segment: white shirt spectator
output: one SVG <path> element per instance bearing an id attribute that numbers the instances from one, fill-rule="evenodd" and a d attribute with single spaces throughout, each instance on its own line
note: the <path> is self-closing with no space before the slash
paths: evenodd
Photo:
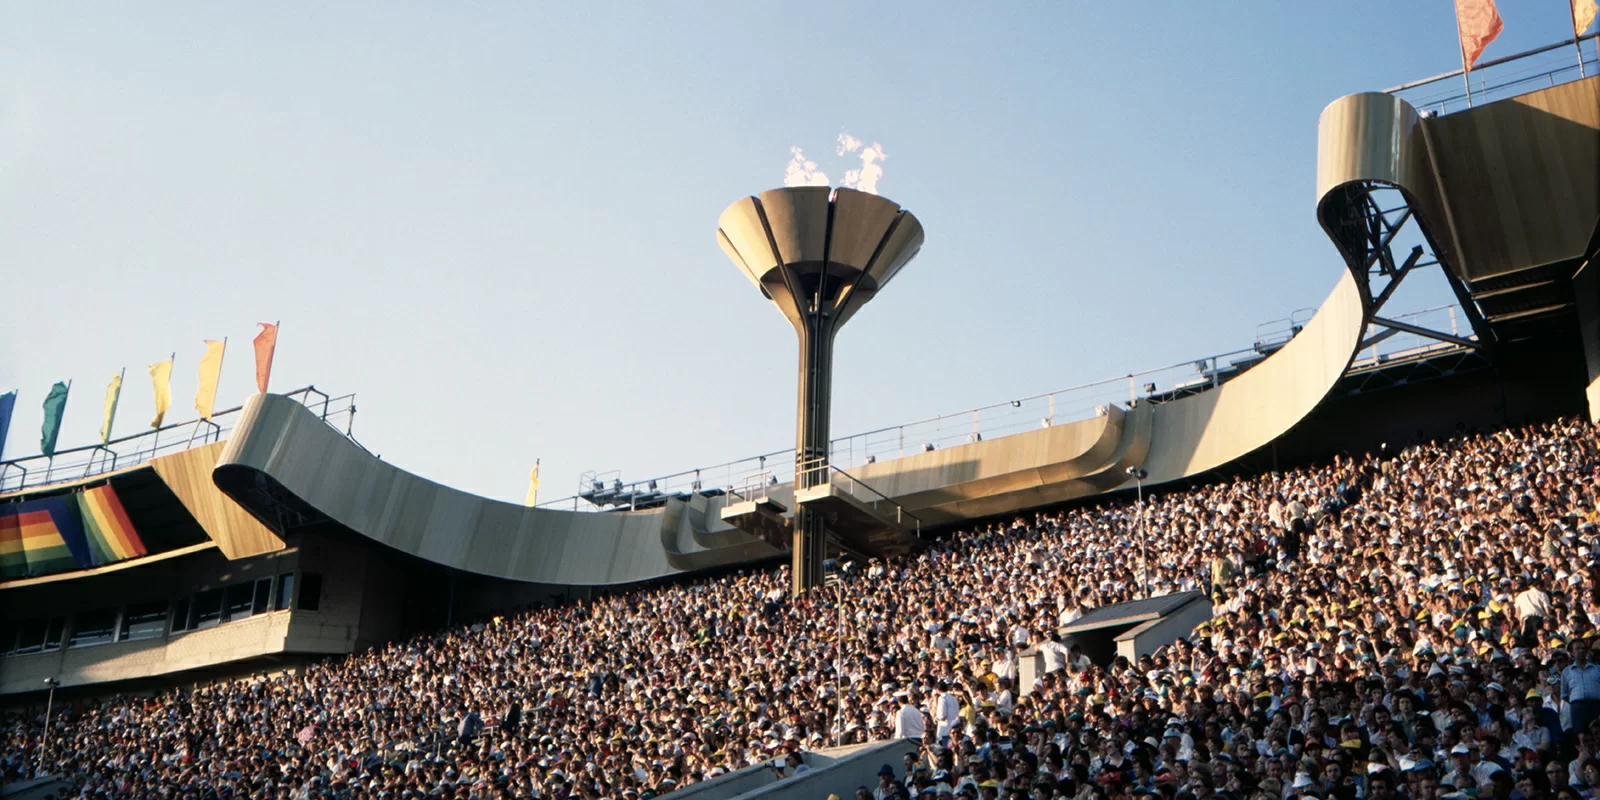
<path id="1" fill-rule="evenodd" d="M 926 733 L 926 723 L 922 711 L 911 705 L 908 700 L 903 700 L 900 708 L 896 715 L 895 728 L 895 738 L 922 738 Z"/>

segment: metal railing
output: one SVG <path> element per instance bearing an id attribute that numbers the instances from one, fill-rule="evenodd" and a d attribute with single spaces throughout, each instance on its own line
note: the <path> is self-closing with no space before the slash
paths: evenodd
<path id="1" fill-rule="evenodd" d="M 74 481 L 139 465 L 156 457 L 223 440 L 236 423 L 241 405 L 213 413 L 211 420 L 191 420 L 173 423 L 99 444 L 57 451 L 53 456 L 35 455 L 0 462 L 0 494 L 65 482 Z M 286 397 L 295 397 L 331 426 L 353 440 L 354 394 L 332 397 L 312 386 L 285 393 Z"/>
<path id="2" fill-rule="evenodd" d="M 1159 403 L 1213 388 L 1253 367 L 1299 333 L 1310 319 L 1298 310 L 1291 317 L 1258 327 L 1255 346 L 1045 393 L 842 437 L 831 441 L 829 463 L 855 466 L 1093 418 L 1114 405 L 1126 407 L 1136 401 Z M 758 499 L 773 485 L 790 484 L 794 478 L 794 449 L 786 449 L 634 482 L 623 482 L 617 472 L 607 472 L 602 487 L 591 482 L 596 473 L 587 473 L 579 494 L 538 504 L 542 508 L 584 511 L 633 509 L 657 504 L 667 497 L 696 493 Z M 1352 368 L 1373 368 L 1402 357 L 1417 357 L 1455 349 L 1459 346 L 1403 332 L 1362 350 Z M 1458 328 L 1458 310 L 1452 306 L 1441 306 L 1397 316 L 1393 318 L 1466 338 L 1473 335 Z M 597 487 L 606 503 L 590 502 Z"/>
<path id="3" fill-rule="evenodd" d="M 1400 97 L 1425 114 L 1447 114 L 1465 110 L 1471 106 L 1494 101 L 1600 74 L 1600 55 L 1595 51 L 1600 45 L 1600 33 L 1587 35 L 1481 63 L 1465 74 L 1460 69 L 1386 89 L 1385 93 Z"/>
<path id="4" fill-rule="evenodd" d="M 1403 359 L 1415 359 L 1463 349 L 1460 345 L 1410 332 L 1399 332 L 1384 340 L 1361 350 L 1353 361 L 1349 371 L 1354 372 L 1370 369 Z M 1465 339 L 1476 339 L 1476 334 L 1468 327 L 1462 330 L 1463 320 L 1458 306 L 1452 304 L 1438 306 L 1406 314 L 1394 319 Z"/>
<path id="5" fill-rule="evenodd" d="M 896 523 L 903 526 L 910 525 L 920 538 L 920 519 L 883 493 L 875 489 L 847 472 L 832 465 L 828 460 L 819 458 L 804 462 L 800 470 L 800 475 L 812 478 L 811 486 L 828 485 L 840 488 L 847 494 L 882 514 L 884 505 L 891 506 Z M 844 479 L 838 481 L 835 476 Z"/>

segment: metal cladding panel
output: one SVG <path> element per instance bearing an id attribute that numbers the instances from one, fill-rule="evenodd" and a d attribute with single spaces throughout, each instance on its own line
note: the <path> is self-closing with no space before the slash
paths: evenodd
<path id="1" fill-rule="evenodd" d="M 924 238 L 923 228 L 915 216 L 908 212 L 902 212 L 882 251 L 870 270 L 870 275 L 880 289 L 888 284 L 900 270 L 916 256 L 923 244 Z"/>
<path id="2" fill-rule="evenodd" d="M 740 254 L 727 237 L 724 231 L 718 229 L 717 236 L 719 245 L 727 256 L 758 289 L 762 288 L 760 276 L 748 266 Z"/>
<path id="3" fill-rule="evenodd" d="M 1274 441 L 1313 411 L 1335 386 L 1356 354 L 1366 324 L 1361 283 L 1347 271 L 1302 332 L 1254 368 L 1215 389 L 1156 406 L 1150 454 L 1144 468 L 1149 472 L 1146 485 L 1185 478 L 1228 463 Z"/>
<path id="4" fill-rule="evenodd" d="M 751 197 L 744 197 L 729 206 L 719 218 L 718 226 L 729 247 L 739 255 L 743 271 L 759 283 L 759 278 L 780 264 L 779 260 L 773 251 L 755 199 Z"/>
<path id="5" fill-rule="evenodd" d="M 151 467 L 228 558 L 238 559 L 284 549 L 285 543 L 230 498 L 218 491 L 210 479 L 211 472 L 224 445 L 220 442 L 156 458 L 151 463 Z"/>
<path id="6" fill-rule="evenodd" d="M 859 270 L 865 270 L 900 210 L 896 203 L 876 195 L 841 187 L 834 193 L 834 220 L 829 252 L 829 261 Z"/>
<path id="7" fill-rule="evenodd" d="M 1582 257 L 1600 214 L 1600 75 L 1586 78 L 1424 121 L 1433 162 L 1463 256 L 1451 264 L 1463 278 L 1471 281 Z"/>
<path id="8" fill-rule="evenodd" d="M 1420 119 L 1414 108 L 1399 98 L 1384 93 L 1366 92 L 1342 97 L 1327 106 L 1319 117 L 1316 197 L 1321 200 L 1340 186 L 1356 181 L 1381 181 L 1414 190 L 1425 189 L 1432 195 L 1432 176 L 1424 141 L 1419 129 Z"/>
<path id="9" fill-rule="evenodd" d="M 367 453 L 293 399 L 277 395 L 255 395 L 247 401 L 211 475 L 217 486 L 246 505 L 260 500 L 250 489 L 263 479 L 275 482 L 291 495 L 358 534 L 441 565 L 485 575 L 527 582 L 581 585 L 612 585 L 666 577 L 684 570 L 674 563 L 686 563 L 697 569 L 746 562 L 775 555 L 778 551 L 764 545 L 755 549 L 746 542 L 723 548 L 696 548 L 692 540 L 684 553 L 665 550 L 660 529 L 666 516 L 662 509 L 637 512 L 585 513 L 530 508 L 470 495 L 410 474 Z"/>
<path id="10" fill-rule="evenodd" d="M 759 199 L 773 240 L 776 244 L 781 261 L 786 264 L 823 263 L 826 252 L 830 205 L 829 198 L 832 190 L 828 187 L 811 187 L 807 186 L 769 190 L 761 193 Z"/>

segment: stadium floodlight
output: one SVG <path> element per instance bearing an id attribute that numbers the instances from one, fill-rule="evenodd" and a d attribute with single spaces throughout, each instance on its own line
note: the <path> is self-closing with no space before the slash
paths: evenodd
<path id="1" fill-rule="evenodd" d="M 793 325 L 799 340 L 799 365 L 795 489 L 800 490 L 827 483 L 833 344 L 838 330 L 873 297 L 918 253 L 925 235 L 917 219 L 894 202 L 870 193 L 843 188 L 786 187 L 739 199 L 719 217 L 718 241 L 725 253 Z M 823 584 L 827 537 L 822 518 L 802 507 L 794 512 L 792 591 L 797 594 Z"/>

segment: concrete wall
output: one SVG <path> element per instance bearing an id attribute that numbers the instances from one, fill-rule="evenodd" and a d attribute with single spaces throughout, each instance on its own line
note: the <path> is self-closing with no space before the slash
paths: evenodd
<path id="1" fill-rule="evenodd" d="M 317 610 L 274 611 L 224 623 L 212 628 L 167 634 L 159 638 L 73 647 L 38 653 L 0 657 L 0 694 L 38 691 L 45 677 L 59 677 L 64 687 L 157 677 L 176 672 L 213 667 L 267 655 L 348 653 L 401 634 L 404 615 L 397 613 L 411 588 L 395 559 L 366 544 L 309 536 L 292 547 L 261 557 L 231 561 L 215 550 L 104 575 L 6 590 L 0 594 L 0 616 L 13 621 L 60 615 L 68 620 L 62 643 L 70 641 L 73 619 L 78 612 L 167 600 L 170 614 L 179 599 L 218 587 L 294 571 L 298 598 L 309 572 L 324 577 Z"/>
<path id="2" fill-rule="evenodd" d="M 170 635 L 164 638 L 63 649 L 48 652 L 0 658 L 0 694 L 40 691 L 45 678 L 57 676 L 65 687 L 150 677 L 284 652 L 293 612 L 273 612 L 203 630 Z"/>
<path id="3" fill-rule="evenodd" d="M 0 787 L 0 798 L 7 800 L 44 800 L 44 798 L 65 798 L 69 787 L 66 781 L 52 777 L 46 777 L 25 781 L 20 781 Z"/>
<path id="4" fill-rule="evenodd" d="M 1212 618 L 1213 606 L 1211 599 L 1197 598 L 1171 614 L 1139 625 L 1118 636 L 1116 640 L 1117 654 L 1133 661 L 1190 634 L 1198 625 Z"/>
<path id="5" fill-rule="evenodd" d="M 742 800 L 820 800 L 833 793 L 848 800 L 858 786 L 874 787 L 877 783 L 877 773 L 883 764 L 888 764 L 895 769 L 898 776 L 903 778 L 903 758 L 906 753 L 916 752 L 917 746 L 908 740 L 896 739 L 866 745 L 837 756 L 825 756 L 817 761 L 831 761 L 802 774 L 736 795 L 706 795 L 700 800 L 723 800 L 727 797 L 737 797 Z M 807 753 L 807 762 L 812 761 L 812 755 Z"/>
<path id="6" fill-rule="evenodd" d="M 803 759 L 809 770 L 801 775 L 780 779 L 766 764 L 744 768 L 710 780 L 700 782 L 663 796 L 660 800 L 720 800 L 765 797 L 820 799 L 834 792 L 847 799 L 858 785 L 876 786 L 876 772 L 886 762 L 900 773 L 904 754 L 916 750 L 907 740 L 886 740 L 871 743 L 803 752 Z M 849 785 L 848 789 L 825 788 L 834 785 L 842 785 L 860 774 L 866 774 L 866 780 Z M 864 765 L 871 768 L 863 773 Z"/>

